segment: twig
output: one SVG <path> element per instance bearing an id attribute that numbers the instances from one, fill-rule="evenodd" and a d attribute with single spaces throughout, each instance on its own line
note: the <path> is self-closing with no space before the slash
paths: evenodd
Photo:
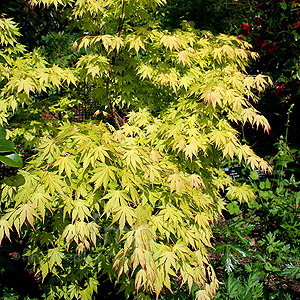
<path id="1" fill-rule="evenodd" d="M 109 73 L 106 83 L 106 89 L 107 99 L 109 103 L 110 107 L 115 123 L 119 129 L 123 124 L 123 120 L 119 115 L 115 109 L 113 103 L 112 103 L 109 91 L 109 86 L 110 80 L 113 75 L 114 78 L 114 72 L 113 72 L 115 64 L 117 52 L 117 49 L 114 50 L 114 55 L 110 64 L 110 68 L 111 66 Z M 118 29 L 118 37 L 120 37 L 122 29 L 123 29 L 125 17 L 124 15 L 125 7 L 125 1 L 123 0 L 122 3 L 122 7 L 121 18 L 120 23 Z M 116 86 L 115 88 L 115 93 L 116 91 Z"/>
<path id="2" fill-rule="evenodd" d="M 61 43 L 49 29 L 49 31 L 50 35 L 55 39 L 58 44 L 70 53 L 76 55 L 74 56 L 78 57 L 76 52 L 73 51 L 67 48 L 62 44 Z M 37 14 L 32 8 L 26 1 L 27 0 L 20 0 L 23 1 L 33 14 L 34 15 L 38 18 L 45 27 L 47 27 L 47 25 Z"/>

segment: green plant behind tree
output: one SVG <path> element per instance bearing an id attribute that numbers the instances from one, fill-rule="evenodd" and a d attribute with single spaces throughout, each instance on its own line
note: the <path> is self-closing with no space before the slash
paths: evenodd
<path id="1" fill-rule="evenodd" d="M 217 299 L 247 299 L 245 288 L 250 291 L 251 287 L 255 287 L 254 292 L 259 291 L 259 293 L 247 294 L 254 299 L 257 295 L 259 299 L 292 299 L 299 297 L 299 290 L 297 286 L 297 281 L 300 277 L 299 259 L 298 255 L 300 247 L 299 241 L 300 235 L 299 205 L 300 201 L 299 181 L 294 173 L 294 169 L 290 169 L 290 164 L 296 161 L 299 156 L 295 150 L 290 148 L 288 144 L 288 136 L 289 120 L 293 104 L 287 112 L 287 121 L 285 125 L 285 137 L 281 136 L 275 146 L 278 152 L 269 159 L 274 171 L 266 179 L 259 180 L 259 175 L 244 165 L 242 178 L 237 179 L 241 182 L 247 182 L 252 184 L 256 197 L 249 202 L 240 205 L 235 201 L 228 203 L 226 207 L 228 211 L 225 221 L 214 228 L 215 246 L 217 257 L 214 266 L 223 265 L 224 282 L 217 294 Z M 253 277 L 259 280 L 249 280 Z"/>
<path id="2" fill-rule="evenodd" d="M 61 121 L 58 128 L 50 132 L 45 121 L 44 131 L 35 130 L 36 136 L 43 133 L 35 142 L 36 152 L 17 176 L 3 181 L 1 199 L 5 213 L 0 222 L 0 241 L 14 230 L 27 239 L 29 248 L 27 255 L 30 263 L 42 275 L 47 299 L 91 299 L 93 293 L 100 292 L 98 276 L 106 272 L 112 281 L 120 281 L 127 295 L 131 293 L 142 295 L 149 293 L 158 295 L 165 289 L 171 289 L 171 278 L 181 277 L 182 284 L 187 284 L 189 290 L 196 285 L 200 288 L 194 293 L 197 299 L 207 299 L 216 293 L 218 281 L 208 259 L 207 248 L 211 246 L 211 224 L 220 213 L 224 205 L 220 190 L 240 201 L 253 199 L 254 194 L 248 185 L 235 183 L 220 168 L 221 160 L 236 158 L 265 173 L 271 168 L 247 146 L 241 143 L 233 124 L 248 123 L 269 132 L 269 122 L 252 106 L 257 100 L 255 91 L 263 91 L 270 82 L 264 75 L 248 76 L 245 70 L 248 61 L 257 57 L 249 48 L 249 44 L 225 35 L 214 36 L 210 33 L 197 31 L 187 23 L 183 23 L 183 28 L 172 32 L 162 30 L 155 18 L 155 9 L 162 1 L 64 1 L 32 1 L 32 4 L 65 6 L 71 26 L 89 33 L 73 43 L 73 49 L 86 52 L 78 58 L 75 68 L 50 67 L 46 62 L 26 64 L 22 73 L 15 71 L 24 68 L 15 61 L 29 58 L 18 57 L 11 62 L 10 73 L 3 85 L 1 102 L 9 110 L 11 103 L 5 100 L 10 96 L 19 104 L 25 99 L 29 111 L 33 106 L 32 95 L 37 92 L 54 93 L 58 103 L 67 97 L 76 96 L 83 102 L 95 101 L 104 115 L 112 117 L 110 123 L 96 121 L 79 124 Z M 85 86 L 87 93 L 73 93 L 68 84 L 76 89 Z M 38 52 L 34 59 L 41 61 Z"/>

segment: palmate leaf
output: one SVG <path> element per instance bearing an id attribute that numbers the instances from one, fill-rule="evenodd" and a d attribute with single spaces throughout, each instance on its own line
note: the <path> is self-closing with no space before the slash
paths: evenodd
<path id="1" fill-rule="evenodd" d="M 206 188 L 206 187 L 203 180 L 199 175 L 195 174 L 191 174 L 189 177 L 189 182 L 191 187 L 193 188 L 195 187 L 199 192 L 200 187 L 204 188 L 205 190 Z"/>
<path id="2" fill-rule="evenodd" d="M 194 81 L 193 77 L 188 76 L 184 76 L 180 78 L 178 82 L 178 83 L 180 87 L 184 87 L 186 91 L 187 91 L 193 82 Z"/>
<path id="3" fill-rule="evenodd" d="M 238 155 L 239 163 L 243 160 L 246 162 L 249 156 L 255 157 L 256 156 L 252 150 L 248 145 L 238 145 L 235 150 L 237 157 Z"/>
<path id="4" fill-rule="evenodd" d="M 85 290 L 84 288 L 81 292 L 80 290 L 80 299 L 85 300 L 90 300 L 92 299 L 91 295 L 93 292 L 94 291 L 90 291 L 87 287 Z"/>
<path id="5" fill-rule="evenodd" d="M 109 53 L 110 51 L 109 49 L 110 47 L 113 48 L 113 45 L 112 36 L 107 34 L 106 35 L 102 35 L 101 37 L 102 43 L 107 52 Z"/>
<path id="6" fill-rule="evenodd" d="M 195 144 L 190 144 L 186 145 L 183 151 L 184 151 L 185 155 L 185 157 L 189 157 L 192 162 L 192 160 L 193 156 L 197 157 L 198 153 L 198 146 Z"/>
<path id="7" fill-rule="evenodd" d="M 254 170 L 259 168 L 259 161 L 258 157 L 254 156 L 249 156 L 247 159 L 247 164 L 251 164 L 250 165 L 253 171 Z"/>
<path id="8" fill-rule="evenodd" d="M 78 175 L 78 167 L 76 161 L 71 157 L 73 156 L 65 154 L 67 155 L 58 157 L 53 165 L 59 167 L 59 175 L 60 175 L 64 172 L 65 172 L 68 178 L 71 179 L 72 172 L 73 173 L 76 175 Z"/>
<path id="9" fill-rule="evenodd" d="M 60 194 L 64 194 L 63 190 L 66 185 L 65 181 L 61 180 L 63 179 L 63 177 L 54 172 L 47 172 L 47 174 L 43 177 L 43 181 L 45 186 L 45 189 L 49 189 L 51 195 L 55 195 L 56 193 Z"/>
<path id="10" fill-rule="evenodd" d="M 108 201 L 105 206 L 104 211 L 106 213 L 108 213 L 112 211 L 114 211 L 119 208 L 117 207 L 123 206 L 127 204 L 127 202 L 131 202 L 131 198 L 129 196 L 127 191 L 125 190 L 109 190 L 108 193 L 101 199 L 108 199 Z"/>
<path id="11" fill-rule="evenodd" d="M 147 78 L 151 79 L 152 78 L 153 70 L 152 66 L 144 64 L 142 64 L 136 69 L 138 69 L 137 74 L 141 76 L 139 77 L 143 80 Z"/>
<path id="12" fill-rule="evenodd" d="M 58 148 L 54 141 L 50 139 L 45 138 L 41 143 L 40 146 L 40 148 L 44 148 L 43 156 L 43 160 L 49 154 L 51 154 L 53 156 L 58 152 Z"/>
<path id="13" fill-rule="evenodd" d="M 211 298 L 208 293 L 204 290 L 201 290 L 197 291 L 195 295 L 196 295 L 196 296 L 195 300 L 210 300 Z"/>
<path id="14" fill-rule="evenodd" d="M 223 53 L 222 48 L 216 48 L 215 50 L 214 48 L 213 55 L 214 60 L 216 60 L 220 65 L 222 62 Z"/>
<path id="15" fill-rule="evenodd" d="M 256 115 L 254 118 L 254 122 L 256 125 L 257 130 L 260 125 L 264 130 L 265 132 L 269 133 L 270 129 L 271 129 L 270 125 L 268 121 L 264 116 L 257 114 Z"/>
<path id="16" fill-rule="evenodd" d="M 127 222 L 129 226 L 132 227 L 135 221 L 136 218 L 137 220 L 134 209 L 126 205 L 124 205 L 120 207 L 117 207 L 114 211 L 113 217 L 112 224 L 116 222 L 117 221 L 119 221 L 120 235 L 125 225 Z"/>
<path id="17" fill-rule="evenodd" d="M 46 259 L 48 263 L 49 269 L 51 271 L 54 265 L 58 265 L 59 266 L 63 269 L 62 262 L 63 256 L 64 258 L 64 253 L 58 248 L 51 248 L 53 249 L 49 249 L 47 254 Z"/>
<path id="18" fill-rule="evenodd" d="M 184 67 L 186 65 L 188 61 L 188 57 L 186 52 L 184 51 L 180 51 L 178 54 L 178 58 L 179 62 L 181 62 Z"/>
<path id="19" fill-rule="evenodd" d="M 247 121 L 248 122 L 252 125 L 253 125 L 254 119 L 257 114 L 253 108 L 248 108 L 246 109 L 242 109 L 241 114 L 241 115 L 243 119 L 244 125 Z"/>
<path id="20" fill-rule="evenodd" d="M 214 110 L 216 109 L 216 105 L 222 106 L 222 97 L 220 93 L 217 91 L 207 90 L 203 92 L 201 96 L 201 99 L 204 99 L 205 103 L 211 104 Z"/>
<path id="21" fill-rule="evenodd" d="M 118 170 L 113 166 L 109 166 L 105 164 L 101 164 L 101 166 L 97 168 L 93 171 L 95 173 L 90 180 L 90 182 L 94 182 L 94 190 L 96 190 L 103 186 L 105 190 L 107 189 L 109 182 L 115 182 L 116 180 L 115 172 Z"/>
<path id="22" fill-rule="evenodd" d="M 160 260 L 160 264 L 164 265 L 165 272 L 172 275 L 176 275 L 175 271 L 178 269 L 178 258 L 175 253 L 174 251 L 167 251 L 167 249 L 163 249 L 165 250 L 159 255 Z"/>
<path id="23" fill-rule="evenodd" d="M 143 165 L 141 158 L 141 156 L 139 152 L 138 152 L 136 148 L 134 148 L 126 151 L 124 155 L 124 158 L 126 162 L 127 167 L 132 167 L 136 173 L 137 167 L 137 166 L 142 167 Z"/>
<path id="24" fill-rule="evenodd" d="M 32 203 L 35 204 L 38 210 L 41 215 L 43 221 L 44 221 L 45 215 L 45 211 L 46 207 L 50 212 L 51 210 L 51 200 L 52 200 L 51 196 L 47 193 L 44 192 L 43 189 L 39 188 L 37 188 L 37 191 L 33 193 L 33 194 L 31 197 Z"/>
<path id="25" fill-rule="evenodd" d="M 231 198 L 238 199 L 240 203 L 244 200 L 244 201 L 249 202 L 249 201 L 254 199 L 255 197 L 255 195 L 251 187 L 249 186 L 245 183 L 244 183 L 240 186 L 229 186 L 227 189 L 227 194 L 231 196 Z"/>
<path id="26" fill-rule="evenodd" d="M 259 74 L 255 77 L 254 82 L 254 83 L 258 91 L 260 92 L 265 90 L 266 85 L 268 85 L 268 82 L 266 80 L 267 78 L 268 77 L 261 74 Z"/>
<path id="27" fill-rule="evenodd" d="M 225 147 L 222 151 L 223 153 L 223 157 L 226 157 L 228 154 L 229 156 L 232 160 L 235 154 L 236 144 L 232 143 L 233 142 L 228 142 Z"/>
<path id="28" fill-rule="evenodd" d="M 72 217 L 72 222 L 73 222 L 78 219 L 79 220 L 84 221 L 86 218 L 87 220 L 92 217 L 91 214 L 88 204 L 83 200 L 79 199 L 73 202 Z"/>
<path id="29" fill-rule="evenodd" d="M 109 159 L 110 159 L 110 157 L 107 151 L 109 150 L 108 148 L 103 145 L 99 145 L 95 147 L 92 152 L 94 154 L 94 158 L 95 160 L 100 159 L 101 162 L 104 163 L 105 163 L 105 157 Z"/>
<path id="30" fill-rule="evenodd" d="M 215 144 L 219 149 L 225 147 L 229 138 L 229 136 L 227 131 L 219 131 L 221 130 L 213 129 L 210 134 L 210 138 L 211 142 L 214 142 Z"/>
<path id="31" fill-rule="evenodd" d="M 166 47 L 165 48 L 170 50 L 171 53 L 173 49 L 174 48 L 178 51 L 181 43 L 180 40 L 180 37 L 175 35 L 163 35 L 160 40 L 160 44 L 162 44 Z"/>
<path id="32" fill-rule="evenodd" d="M 8 221 L 3 218 L 1 219 L 0 220 L 0 246 L 1 244 L 1 243 L 4 237 L 4 233 L 6 237 L 11 241 L 10 237 L 10 233 L 11 227 Z"/>
<path id="33" fill-rule="evenodd" d="M 117 53 L 119 53 L 120 48 L 124 47 L 124 42 L 122 37 L 118 36 L 114 36 L 113 39 L 113 48 L 116 49 Z"/>
<path id="34" fill-rule="evenodd" d="M 139 202 L 140 204 L 140 196 L 138 192 L 138 187 L 140 187 L 142 186 L 137 183 L 128 182 L 122 186 L 126 189 L 124 190 L 128 190 L 132 201 L 136 206 Z"/>
<path id="35" fill-rule="evenodd" d="M 17 84 L 16 85 L 17 89 L 17 93 L 19 93 L 23 91 L 29 96 L 30 91 L 31 92 L 34 92 L 36 88 L 36 86 L 33 80 L 29 77 L 28 78 L 19 80 Z"/>
<path id="36" fill-rule="evenodd" d="M 223 54 L 226 54 L 227 55 L 229 59 L 231 59 L 235 57 L 235 49 L 232 47 L 228 45 L 223 45 L 221 48 L 223 52 Z"/>
<path id="37" fill-rule="evenodd" d="M 91 294 L 92 294 L 91 292 L 95 292 L 97 293 L 99 283 L 97 279 L 93 277 L 89 277 L 88 281 L 86 285 L 88 290 L 90 290 L 90 295 Z"/>
<path id="38" fill-rule="evenodd" d="M 62 79 L 67 82 L 67 85 L 70 85 L 71 83 L 76 87 L 77 78 L 75 76 L 73 71 L 69 69 L 65 69 L 63 73 L 63 75 Z"/>
<path id="39" fill-rule="evenodd" d="M 140 269 L 137 273 L 135 277 L 135 287 L 137 291 L 138 292 L 140 288 L 146 285 L 147 281 L 147 274 L 145 270 L 144 269 Z"/>
<path id="40" fill-rule="evenodd" d="M 20 231 L 22 226 L 25 222 L 26 219 L 33 229 L 34 227 L 34 218 L 40 219 L 39 215 L 36 210 L 37 208 L 35 204 L 31 203 L 27 203 L 20 206 L 16 212 L 16 213 L 18 216 L 18 224 L 20 229 Z"/>
<path id="41" fill-rule="evenodd" d="M 148 168 L 145 173 L 145 178 L 147 179 L 149 176 L 149 179 L 152 185 L 154 184 L 155 180 L 155 179 L 159 181 L 160 179 L 161 181 L 160 168 L 154 165 L 149 165 Z"/>
<path id="42" fill-rule="evenodd" d="M 136 52 L 136 54 L 137 56 L 141 48 L 144 50 L 145 50 L 145 45 L 141 38 L 141 36 L 133 34 L 129 34 L 126 39 L 125 42 L 125 43 L 129 43 L 129 49 L 134 49 Z"/>
<path id="43" fill-rule="evenodd" d="M 184 217 L 185 217 L 181 210 L 177 209 L 175 206 L 171 205 L 167 205 L 167 206 L 161 209 L 158 215 L 159 216 L 163 216 L 163 218 L 164 222 L 168 222 L 165 224 L 176 224 L 178 223 L 183 224 L 184 222 Z"/>
<path id="44" fill-rule="evenodd" d="M 177 191 L 180 196 L 182 192 L 182 191 L 185 187 L 185 185 L 184 181 L 182 177 L 179 173 L 175 173 L 168 176 L 167 182 L 170 182 L 170 196 L 175 189 Z"/>

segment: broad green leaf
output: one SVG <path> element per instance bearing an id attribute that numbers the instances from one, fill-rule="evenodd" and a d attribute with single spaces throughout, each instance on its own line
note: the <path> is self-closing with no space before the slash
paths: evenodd
<path id="1" fill-rule="evenodd" d="M 14 152 L 14 146 L 13 142 L 9 141 L 10 140 L 0 139 L 0 152 L 1 154 L 7 152 Z"/>
<path id="2" fill-rule="evenodd" d="M 1 161 L 5 164 L 12 167 L 16 167 L 19 168 L 23 166 L 23 163 L 20 157 L 15 153 L 11 153 L 4 155 L 0 155 L 0 161 Z"/>

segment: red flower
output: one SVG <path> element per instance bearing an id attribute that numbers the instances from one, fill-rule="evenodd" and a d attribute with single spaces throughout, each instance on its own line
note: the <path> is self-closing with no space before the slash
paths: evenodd
<path id="1" fill-rule="evenodd" d="M 253 25 L 260 26 L 262 26 L 263 22 L 263 21 L 259 19 L 255 19 L 253 22 Z"/>
<path id="2" fill-rule="evenodd" d="M 241 34 L 237 36 L 237 38 L 243 40 L 243 35 Z"/>
<path id="3" fill-rule="evenodd" d="M 249 24 L 250 23 L 243 23 L 245 24 L 241 24 L 241 28 L 244 30 L 245 30 L 246 33 L 249 34 L 251 30 L 251 28 Z"/>
<path id="4" fill-rule="evenodd" d="M 294 22 L 294 28 L 296 29 L 300 26 L 300 22 L 298 20 L 295 24 Z"/>
<path id="5" fill-rule="evenodd" d="M 264 50 L 265 50 L 267 54 L 273 54 L 280 49 L 279 48 L 278 46 L 275 46 L 275 42 L 271 43 L 268 44 L 266 40 L 265 40 L 262 46 Z"/>
<path id="6" fill-rule="evenodd" d="M 275 92 L 276 96 L 280 96 L 283 92 L 285 90 L 285 86 L 283 85 L 279 85 L 281 86 L 276 86 L 276 88 Z"/>

